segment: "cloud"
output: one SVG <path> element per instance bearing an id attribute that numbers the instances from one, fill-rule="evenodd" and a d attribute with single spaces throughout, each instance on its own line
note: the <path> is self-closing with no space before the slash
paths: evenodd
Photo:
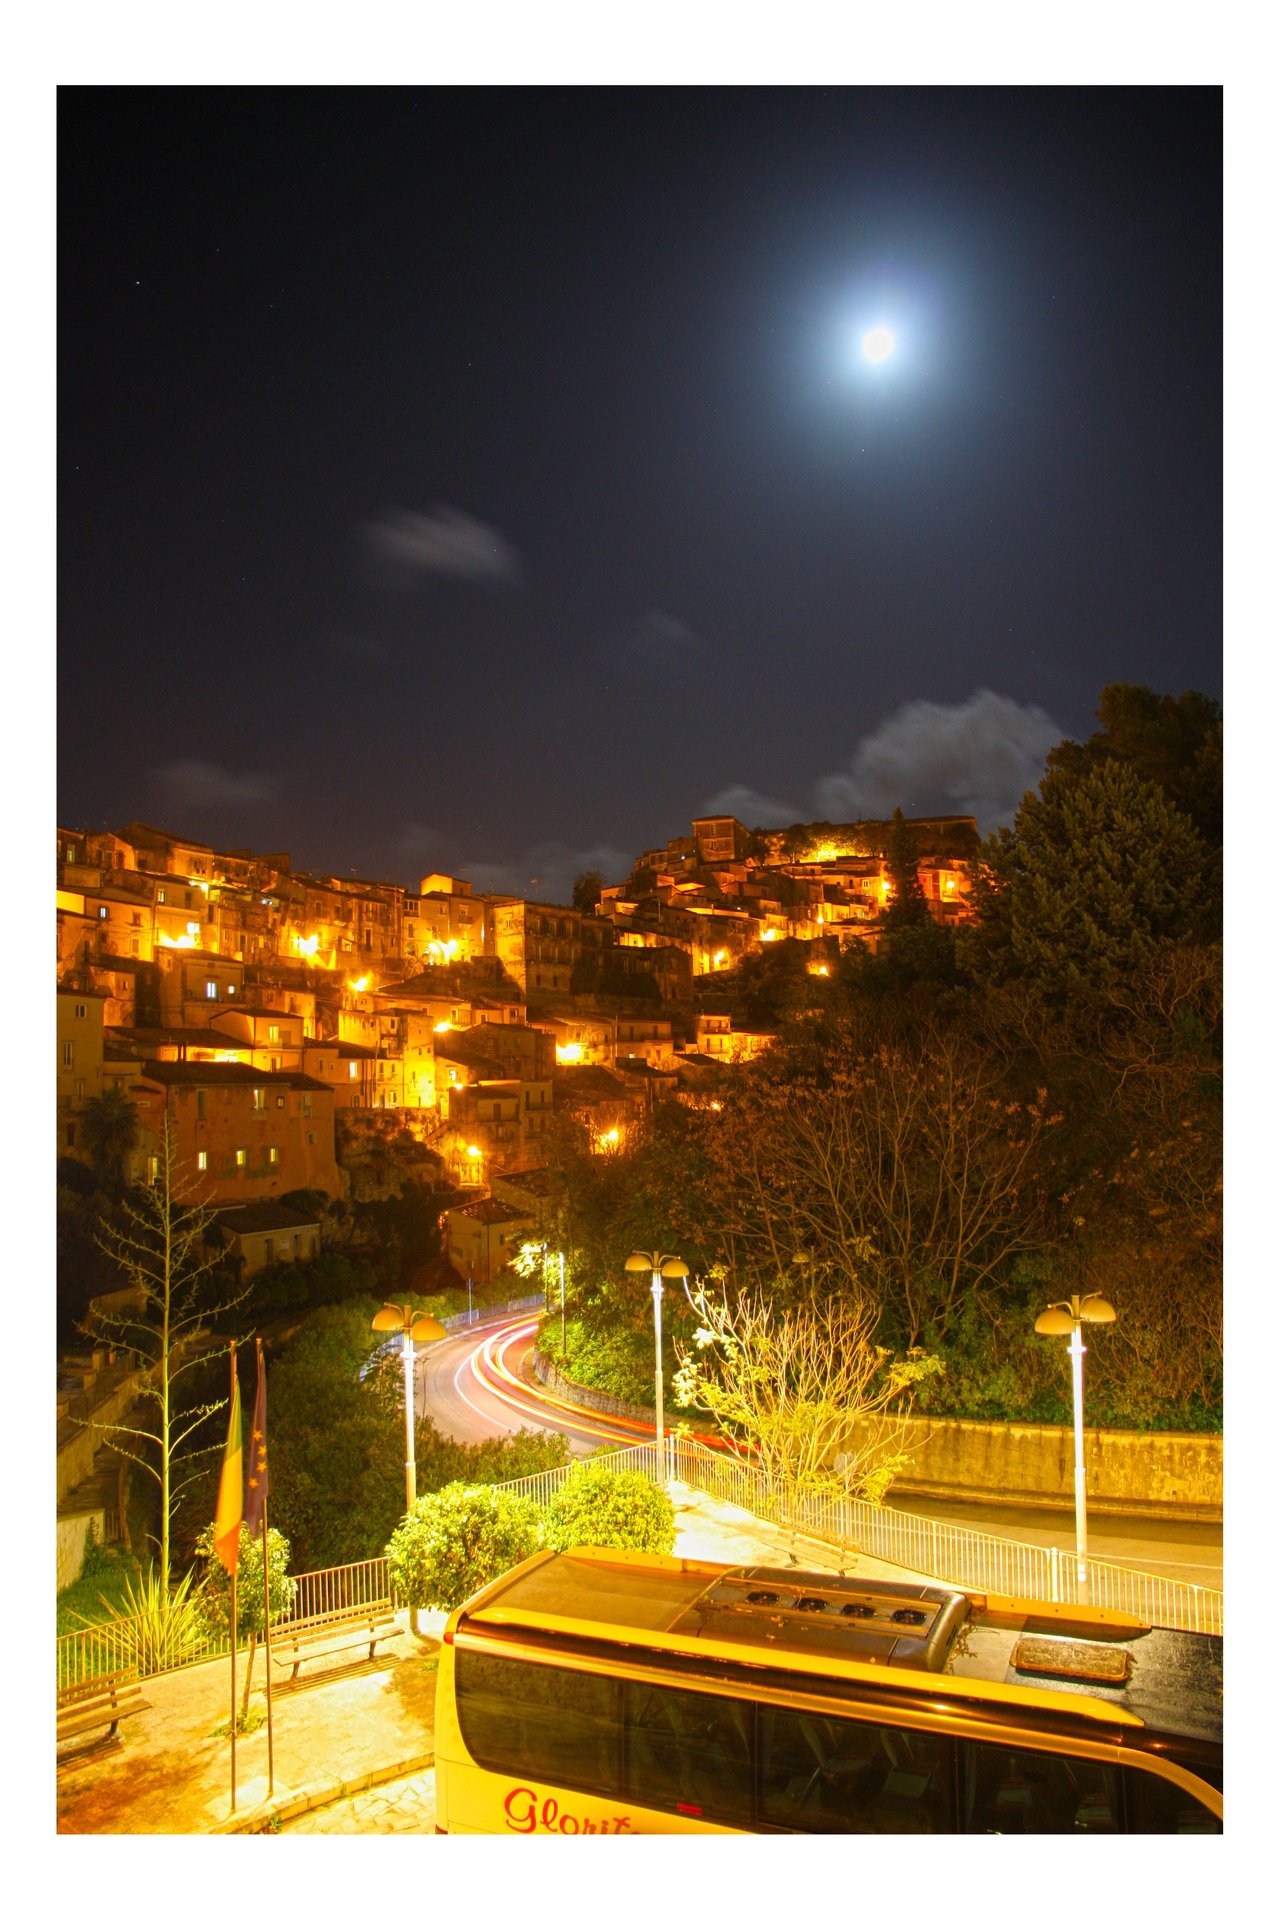
<path id="1" fill-rule="evenodd" d="M 974 814 L 983 833 L 1010 823 L 1024 793 L 1040 781 L 1047 752 L 1064 737 L 1063 729 L 1038 707 L 1021 705 L 984 688 L 960 705 L 946 706 L 919 700 L 903 706 L 856 746 L 847 769 L 824 778 L 814 787 L 813 798 L 819 817 L 837 821 L 888 817 L 898 805 L 905 812 Z"/>
<path id="2" fill-rule="evenodd" d="M 582 872 L 595 869 L 602 873 L 606 884 L 620 882 L 631 871 L 633 855 L 615 846 L 601 843 L 577 850 L 560 841 L 546 841 L 531 847 L 516 863 L 506 864 L 463 861 L 456 871 L 470 881 L 476 892 L 510 894 L 522 898 L 566 905 L 571 903 L 574 879 Z"/>
<path id="3" fill-rule="evenodd" d="M 732 815 L 746 826 L 754 828 L 778 828 L 790 826 L 802 818 L 802 810 L 787 802 L 762 795 L 743 785 L 734 785 L 721 790 L 703 803 L 699 811 L 701 816 Z"/>
<path id="4" fill-rule="evenodd" d="M 676 617 L 655 609 L 651 609 L 622 629 L 619 640 L 622 647 L 636 662 L 669 666 L 684 662 L 693 654 L 701 651 L 703 643 L 692 629 Z"/>
<path id="5" fill-rule="evenodd" d="M 519 583 L 522 565 L 516 552 L 498 531 L 456 508 L 438 505 L 431 514 L 391 508 L 361 529 L 369 550 L 399 577 L 421 573 L 436 574 L 483 583 Z"/>
<path id="6" fill-rule="evenodd" d="M 256 806 L 275 798 L 275 782 L 267 776 L 249 773 L 238 774 L 201 760 L 193 759 L 154 769 L 151 776 L 161 789 L 166 805 L 175 808 L 190 808 L 224 810 Z"/>
<path id="7" fill-rule="evenodd" d="M 411 821 L 403 824 L 391 845 L 397 870 L 416 870 L 421 878 L 430 872 L 450 871 L 449 862 L 453 857 L 456 844 L 454 836 L 420 822 Z"/>

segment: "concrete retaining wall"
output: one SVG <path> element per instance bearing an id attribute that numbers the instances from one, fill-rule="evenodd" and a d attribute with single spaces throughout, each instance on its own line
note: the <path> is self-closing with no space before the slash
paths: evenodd
<path id="1" fill-rule="evenodd" d="M 85 1512 L 57 1516 L 57 1590 L 59 1594 L 78 1579 L 83 1567 L 84 1553 L 90 1526 L 95 1526 L 97 1540 L 102 1541 L 105 1531 L 105 1512 Z"/>
<path id="2" fill-rule="evenodd" d="M 1074 1439 L 1070 1427 L 957 1420 L 910 1416 L 905 1444 L 912 1459 L 911 1468 L 894 1482 L 894 1493 L 995 1505 L 1006 1504 L 1070 1510 L 1074 1503 Z M 1177 1518 L 1214 1523 L 1222 1521 L 1223 1448 L 1220 1434 L 1140 1433 L 1086 1429 L 1084 1439 L 1089 1507 L 1093 1511 L 1136 1517 Z M 537 1379 L 573 1405 L 651 1423 L 654 1409 L 622 1401 L 565 1379 L 547 1355 L 535 1349 L 533 1365 Z"/>
<path id="3" fill-rule="evenodd" d="M 991 1503 L 1012 1502 L 1070 1509 L 1074 1500 L 1074 1439 L 1070 1427 L 935 1419 L 914 1415 L 908 1419 L 907 1451 L 913 1456 L 911 1468 L 893 1484 L 895 1492 L 932 1496 L 941 1494 Z M 1138 1433 L 1085 1428 L 1084 1453 L 1090 1510 L 1168 1518 L 1174 1508 L 1180 1518 L 1217 1522 L 1222 1520 L 1223 1448 L 1221 1435 L 1180 1433 Z"/>

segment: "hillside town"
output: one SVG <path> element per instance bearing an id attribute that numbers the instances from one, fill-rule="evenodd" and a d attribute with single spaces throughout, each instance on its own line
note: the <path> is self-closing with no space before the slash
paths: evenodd
<path id="1" fill-rule="evenodd" d="M 576 907 L 473 891 L 466 879 L 432 872 L 415 894 L 395 884 L 294 871 L 288 854 L 222 850 L 137 822 L 117 832 L 59 831 L 57 898 L 58 1155 L 84 1159 L 84 1105 L 115 1088 L 133 1104 L 139 1122 L 128 1173 L 146 1180 L 169 1122 L 180 1166 L 247 1272 L 319 1251 L 325 1202 L 347 1198 L 354 1168 L 394 1140 L 436 1156 L 443 1183 L 462 1191 L 448 1218 L 448 1255 L 468 1282 L 491 1277 L 532 1222 L 526 1180 L 537 1178 L 554 1114 L 573 1111 L 599 1153 L 619 1150 L 630 1123 L 663 1099 L 707 1100 L 721 1068 L 767 1048 L 772 1034 L 747 1020 L 742 996 L 729 990 L 742 959 L 785 941 L 806 942 L 808 971 L 823 975 L 850 943 L 874 943 L 891 890 L 889 821 L 753 833 L 733 817 L 709 817 L 637 860 L 626 883 L 606 886 L 593 875 Z M 967 920 L 976 821 L 952 815 L 911 822 L 921 888 L 933 919 L 950 927 Z"/>

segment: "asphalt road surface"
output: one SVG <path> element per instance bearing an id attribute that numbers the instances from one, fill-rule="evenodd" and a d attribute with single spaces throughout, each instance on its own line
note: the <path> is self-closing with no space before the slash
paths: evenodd
<path id="1" fill-rule="evenodd" d="M 462 1331 L 426 1348 L 417 1358 L 418 1412 L 429 1415 L 442 1432 L 468 1443 L 527 1427 L 565 1432 L 574 1454 L 586 1454 L 605 1440 L 634 1445 L 652 1436 L 653 1426 L 587 1412 L 556 1400 L 523 1377 L 522 1368 L 533 1343 L 539 1316 L 527 1315 Z M 1089 1526 L 1090 1554 L 1159 1576 L 1222 1590 L 1222 1527 L 1162 1520 L 1097 1518 Z M 1075 1547 L 1073 1512 L 901 1496 L 888 1504 L 924 1517 L 1039 1546 Z"/>

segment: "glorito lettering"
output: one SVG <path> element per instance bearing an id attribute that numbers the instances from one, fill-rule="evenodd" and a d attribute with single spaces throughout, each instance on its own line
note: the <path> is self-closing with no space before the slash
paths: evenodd
<path id="1" fill-rule="evenodd" d="M 621 1833 L 631 1830 L 631 1822 L 628 1816 L 608 1817 L 602 1816 L 598 1824 L 589 1818 L 560 1810 L 559 1802 L 552 1796 L 545 1797 L 539 1806 L 537 1793 L 529 1787 L 516 1787 L 509 1792 L 504 1802 L 507 1828 L 514 1832 L 528 1834 L 538 1831 L 567 1834 L 590 1833 Z"/>

